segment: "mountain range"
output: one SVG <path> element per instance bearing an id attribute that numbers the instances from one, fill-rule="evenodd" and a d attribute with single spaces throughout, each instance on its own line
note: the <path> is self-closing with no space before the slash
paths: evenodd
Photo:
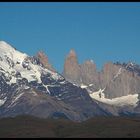
<path id="1" fill-rule="evenodd" d="M 65 60 L 63 72 L 61 74 L 57 72 L 49 62 L 48 58 L 44 52 L 40 51 L 34 56 L 30 56 L 17 50 L 16 48 L 3 41 L 0 41 L 0 117 L 11 117 L 19 115 L 31 115 L 42 118 L 58 118 L 63 117 L 75 121 L 83 121 L 96 116 L 140 116 L 140 104 L 139 100 L 140 96 L 140 66 L 137 64 L 131 62 L 127 63 L 122 63 L 118 62 L 114 63 L 110 62 L 106 63 L 101 71 L 97 71 L 95 63 L 91 60 L 86 61 L 82 64 L 79 64 L 77 56 L 74 50 L 70 51 Z"/>

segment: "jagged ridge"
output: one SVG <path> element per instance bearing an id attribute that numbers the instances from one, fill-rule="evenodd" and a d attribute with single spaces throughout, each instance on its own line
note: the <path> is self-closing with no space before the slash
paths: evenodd
<path id="1" fill-rule="evenodd" d="M 32 57 L 18 51 L 5 42 L 1 41 L 0 44 L 0 54 L 1 58 L 0 63 L 0 92 L 0 117 L 15 116 L 21 114 L 27 114 L 36 116 L 41 117 L 46 117 L 53 116 L 53 114 L 64 114 L 68 118 L 72 120 L 79 121 L 87 119 L 93 116 L 104 115 L 109 115 L 110 113 L 105 111 L 95 102 L 91 99 L 86 90 L 76 86 L 69 82 L 65 80 L 65 78 L 56 72 L 52 70 L 47 69 L 39 58 L 35 56 Z"/>

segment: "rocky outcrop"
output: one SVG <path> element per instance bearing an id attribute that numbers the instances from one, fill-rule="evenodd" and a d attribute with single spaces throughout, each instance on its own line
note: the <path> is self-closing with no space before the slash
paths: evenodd
<path id="1" fill-rule="evenodd" d="M 107 105 L 104 106 L 104 104 L 99 102 L 99 100 L 93 99 L 91 97 L 85 88 L 87 87 L 93 92 L 104 88 L 105 97 L 111 98 L 134 93 L 140 93 L 140 87 L 139 89 L 140 79 L 140 68 L 137 66 L 120 65 L 111 63 L 111 62 L 106 64 L 101 72 L 96 71 L 96 65 L 91 61 L 87 61 L 80 65 L 79 66 L 76 54 L 72 49 L 66 59 L 64 73 L 66 78 L 65 78 L 58 73 L 53 71 L 51 66 L 48 61 L 48 59 L 43 52 L 39 52 L 37 57 L 31 57 L 16 50 L 6 43 L 0 41 L 0 117 L 4 117 L 22 115 L 26 114 L 35 116 L 43 118 L 50 117 L 56 117 L 63 116 L 70 119 L 74 121 L 83 121 L 95 116 L 107 116 L 118 115 L 120 111 L 125 115 L 129 111 L 131 111 L 131 108 L 124 111 L 125 108 L 121 109 Z M 68 79 L 77 84 L 76 86 L 69 81 L 65 80 Z M 84 88 L 80 85 L 84 83 Z M 136 113 L 140 111 L 136 109 Z M 100 90 L 101 93 L 104 90 Z M 79 88 L 78 83 L 81 87 Z"/>
<path id="2" fill-rule="evenodd" d="M 76 54 L 74 50 L 71 50 L 67 57 L 66 58 L 64 66 L 63 76 L 64 74 L 64 76 L 67 80 L 79 85 L 83 84 L 88 85 L 92 84 L 92 83 L 96 84 L 94 86 L 96 85 L 96 89 L 98 85 L 98 72 L 96 70 L 96 66 L 93 62 L 92 60 L 85 61 L 84 63 L 80 65 L 78 62 Z"/>
<path id="3" fill-rule="evenodd" d="M 6 117 L 10 116 L 10 117 L 19 115 L 23 115 L 27 114 L 43 118 L 64 116 L 74 121 L 83 121 L 88 119 L 94 116 L 103 116 L 110 115 L 110 113 L 103 110 L 98 105 L 95 101 L 91 99 L 87 91 L 65 80 L 65 78 L 58 73 L 49 69 L 53 68 L 49 65 L 47 58 L 43 52 L 39 52 L 38 57 L 31 57 L 18 51 L 13 48 L 8 44 L 0 42 L 0 57 L 1 55 L 0 64 L 0 117 Z M 71 57 L 75 56 L 74 52 L 71 52 Z"/>
<path id="4" fill-rule="evenodd" d="M 94 89 L 95 90 L 100 88 L 99 85 L 99 73 L 96 69 L 96 64 L 91 60 L 87 60 L 89 61 L 85 61 L 84 63 L 80 65 L 80 69 L 82 82 L 81 84 L 88 85 L 92 85 L 92 89 Z"/>
<path id="5" fill-rule="evenodd" d="M 95 63 L 92 62 L 94 61 L 87 61 L 82 64 L 78 64 L 78 61 L 76 55 L 74 51 L 71 51 L 67 58 L 65 62 L 64 71 L 64 77 L 68 80 L 77 84 L 80 86 L 82 84 L 87 86 L 87 89 L 89 89 L 89 85 L 92 85 L 92 87 L 90 87 L 90 92 L 98 91 L 100 89 L 104 89 L 105 97 L 108 98 L 113 98 L 118 97 L 125 96 L 129 94 L 135 94 L 140 93 L 140 69 L 137 65 L 133 65 L 132 63 L 124 65 L 125 64 L 121 64 L 109 62 L 104 65 L 103 69 L 99 72 L 97 71 Z"/>
<path id="6" fill-rule="evenodd" d="M 65 76 L 67 80 L 74 82 L 72 83 L 80 84 L 81 80 L 80 70 L 80 66 L 79 66 L 76 54 L 74 50 L 71 50 L 67 57 L 66 58 L 65 62 L 64 67 L 63 75 Z"/>
<path id="7" fill-rule="evenodd" d="M 125 96 L 131 94 L 135 94 L 140 92 L 140 77 L 135 72 L 127 70 L 126 67 L 120 66 L 122 65 L 118 65 L 111 63 L 106 65 L 105 64 L 103 71 L 102 76 L 101 74 L 102 80 L 102 88 L 105 87 L 105 91 L 104 92 L 106 93 L 106 97 L 111 98 Z"/>
<path id="8" fill-rule="evenodd" d="M 37 56 L 37 57 L 43 65 L 44 67 L 50 70 L 55 71 L 55 70 L 49 62 L 48 58 L 43 51 L 39 51 L 36 56 Z"/>

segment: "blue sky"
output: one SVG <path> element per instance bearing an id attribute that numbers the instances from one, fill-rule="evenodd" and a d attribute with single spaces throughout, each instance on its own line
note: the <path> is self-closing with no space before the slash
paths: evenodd
<path id="1" fill-rule="evenodd" d="M 69 51 L 73 48 L 76 52 L 78 56 L 79 63 L 83 63 L 83 61 L 89 59 L 93 59 L 99 69 L 102 67 L 105 62 L 111 61 L 115 62 L 116 61 L 126 62 L 131 61 L 140 64 L 140 3 L 119 3 L 111 2 L 101 3 L 93 2 L 89 3 L 83 2 L 84 3 L 68 2 L 64 3 L 60 2 L 58 3 L 54 2 L 50 3 L 50 2 L 41 3 L 17 2 L 10 3 L 8 2 L 4 3 L 0 2 L 0 40 L 3 40 L 9 43 L 15 47 L 19 50 L 26 53 L 30 55 L 34 55 L 37 51 L 42 50 L 46 53 L 50 61 L 55 68 L 60 72 L 62 72 L 65 58 Z"/>

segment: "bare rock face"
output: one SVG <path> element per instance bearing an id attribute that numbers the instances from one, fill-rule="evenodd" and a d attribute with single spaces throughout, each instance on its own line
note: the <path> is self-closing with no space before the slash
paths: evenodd
<path id="1" fill-rule="evenodd" d="M 100 88 L 99 87 L 99 74 L 97 70 L 96 69 L 96 64 L 91 60 L 87 60 L 89 61 L 86 61 L 82 64 L 80 66 L 81 71 L 81 75 L 82 83 L 85 85 L 92 85 L 93 83 L 93 88 L 96 89 Z"/>
<path id="2" fill-rule="evenodd" d="M 66 58 L 64 66 L 63 76 L 64 74 L 64 76 L 67 80 L 72 82 L 78 85 L 85 84 L 85 85 L 89 85 L 93 83 L 94 83 L 94 87 L 97 88 L 99 81 L 99 76 L 97 70 L 96 72 L 96 67 L 95 62 L 94 64 L 92 60 L 85 61 L 82 65 L 78 64 L 78 62 L 76 54 L 74 50 L 73 51 L 72 49 Z"/>
<path id="3" fill-rule="evenodd" d="M 42 64 L 43 64 L 44 67 L 50 70 L 55 71 L 51 64 L 49 62 L 48 58 L 43 51 L 39 51 L 37 54 L 37 56 Z"/>
<path id="4" fill-rule="evenodd" d="M 79 65 L 77 59 L 75 52 L 72 49 L 69 54 L 65 61 L 64 70 L 63 74 L 66 79 L 78 85 L 79 85 L 83 84 L 87 86 L 87 89 L 89 89 L 88 85 L 89 86 L 92 85 L 92 87 L 90 87 L 90 90 L 92 92 L 97 91 L 100 89 L 104 89 L 105 97 L 108 98 L 114 98 L 124 96 L 131 94 L 136 94 L 140 93 L 140 69 L 136 64 L 136 66 L 128 63 L 128 64 L 125 65 L 121 64 L 117 64 L 110 62 L 106 63 L 103 68 L 100 72 L 97 71 L 95 63 L 94 62 L 89 60 L 84 62 L 83 64 Z"/>
<path id="5" fill-rule="evenodd" d="M 63 74 L 67 80 L 72 81 L 74 83 L 80 83 L 81 76 L 80 73 L 80 66 L 79 66 L 76 54 L 74 50 L 71 50 L 67 57 L 66 58 L 64 66 L 64 69 Z"/>
<path id="6" fill-rule="evenodd" d="M 111 81 L 115 75 L 115 73 L 116 75 L 119 69 L 120 68 L 112 64 L 114 63 L 110 62 L 109 62 L 105 64 L 102 71 L 101 70 L 100 75 L 101 87 L 104 88 L 109 84 L 110 84 Z"/>
<path id="7" fill-rule="evenodd" d="M 131 94 L 136 94 L 140 92 L 140 78 L 137 74 L 132 71 L 129 71 L 125 68 L 119 65 L 116 65 L 112 63 L 108 64 L 107 64 L 104 66 L 103 73 L 101 73 L 102 81 L 102 89 L 104 86 L 106 95 L 107 98 L 112 98 L 124 96 Z"/>

